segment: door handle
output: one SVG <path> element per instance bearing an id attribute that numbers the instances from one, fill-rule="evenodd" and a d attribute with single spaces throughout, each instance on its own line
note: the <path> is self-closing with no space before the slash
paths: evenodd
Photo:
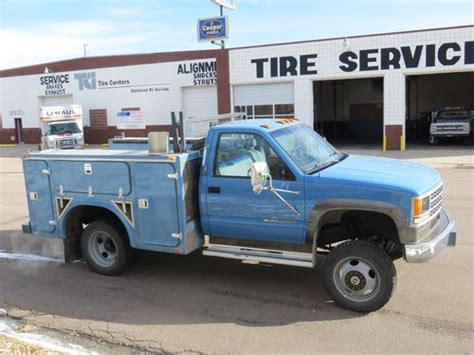
<path id="1" fill-rule="evenodd" d="M 217 186 L 209 186 L 208 189 L 208 193 L 214 193 L 219 194 L 221 192 L 221 188 Z"/>

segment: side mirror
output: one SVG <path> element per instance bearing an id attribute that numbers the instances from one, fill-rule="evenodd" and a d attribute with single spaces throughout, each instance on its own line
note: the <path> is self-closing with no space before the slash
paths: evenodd
<path id="1" fill-rule="evenodd" d="M 261 161 L 253 163 L 251 169 L 250 173 L 251 183 L 253 190 L 256 194 L 258 194 L 265 189 L 265 186 L 267 179 L 270 175 L 268 166 L 266 162 Z"/>

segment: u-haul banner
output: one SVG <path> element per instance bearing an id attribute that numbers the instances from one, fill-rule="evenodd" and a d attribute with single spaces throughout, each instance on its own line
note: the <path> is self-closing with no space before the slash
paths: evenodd
<path id="1" fill-rule="evenodd" d="M 82 110 L 82 105 L 65 105 L 63 106 L 45 106 L 40 108 L 40 121 L 50 121 L 69 120 L 74 119 L 72 120 L 77 120 L 82 119 L 83 115 Z"/>

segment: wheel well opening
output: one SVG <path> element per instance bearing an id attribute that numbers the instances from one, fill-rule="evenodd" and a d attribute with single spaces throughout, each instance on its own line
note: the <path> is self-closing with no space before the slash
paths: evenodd
<path id="1" fill-rule="evenodd" d="M 403 249 L 400 241 L 397 227 L 393 219 L 386 214 L 380 212 L 361 210 L 339 210 L 335 211 L 330 211 L 323 215 L 320 221 L 317 237 L 317 246 L 321 248 L 331 248 L 331 245 L 337 243 L 347 240 L 361 239 L 371 241 L 389 253 L 394 258 L 400 258 L 403 254 Z"/>
<path id="2" fill-rule="evenodd" d="M 65 237 L 64 241 L 65 261 L 70 262 L 81 259 L 82 255 L 80 245 L 81 236 L 85 228 L 91 223 L 97 220 L 106 220 L 119 230 L 123 235 L 129 237 L 125 227 L 120 219 L 112 212 L 106 208 L 94 206 L 79 206 L 74 208 L 68 213 L 66 222 L 65 223 Z"/>

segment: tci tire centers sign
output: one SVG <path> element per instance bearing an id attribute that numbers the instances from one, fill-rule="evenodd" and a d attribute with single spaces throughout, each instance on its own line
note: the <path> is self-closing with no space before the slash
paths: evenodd
<path id="1" fill-rule="evenodd" d="M 198 20 L 198 41 L 202 42 L 227 39 L 228 37 L 228 20 L 227 16 L 222 16 L 218 17 L 202 19 Z"/>

